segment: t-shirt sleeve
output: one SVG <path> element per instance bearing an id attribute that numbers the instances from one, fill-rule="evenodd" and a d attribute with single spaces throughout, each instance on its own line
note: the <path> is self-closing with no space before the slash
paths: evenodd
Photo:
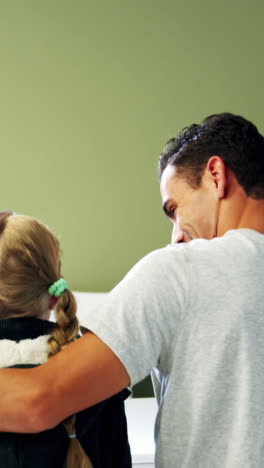
<path id="1" fill-rule="evenodd" d="M 137 263 L 124 278 L 106 297 L 97 309 L 89 311 L 86 319 L 81 323 L 98 336 L 118 357 L 125 367 L 130 377 L 132 386 L 147 376 L 153 367 L 157 367 L 167 354 L 176 337 L 178 328 L 184 311 L 187 295 L 187 274 L 188 264 L 184 249 L 176 245 L 160 249 L 149 254 Z"/>

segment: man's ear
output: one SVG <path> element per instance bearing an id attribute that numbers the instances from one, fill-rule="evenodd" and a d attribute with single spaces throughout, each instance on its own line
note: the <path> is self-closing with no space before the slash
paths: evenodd
<path id="1" fill-rule="evenodd" d="M 220 157 L 216 155 L 209 158 L 206 169 L 214 184 L 215 189 L 217 190 L 217 194 L 219 198 L 220 199 L 225 197 L 226 189 L 227 182 L 226 167 L 221 157 Z"/>
<path id="2" fill-rule="evenodd" d="M 50 297 L 49 295 L 49 306 L 48 310 L 53 310 L 56 305 L 58 301 L 58 298 L 55 296 L 51 295 Z"/>

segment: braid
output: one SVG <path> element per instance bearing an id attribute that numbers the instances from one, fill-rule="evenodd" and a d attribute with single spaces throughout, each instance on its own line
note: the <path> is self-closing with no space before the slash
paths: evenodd
<path id="1" fill-rule="evenodd" d="M 56 325 L 54 328 L 48 341 L 49 349 L 49 358 L 55 355 L 76 338 L 79 330 L 79 323 L 76 315 L 77 307 L 75 297 L 69 289 L 66 289 L 60 297 L 56 305 L 55 311 L 56 321 Z M 80 443 L 76 437 L 70 438 L 66 462 L 66 468 L 73 468 L 77 467 L 82 468 L 92 468 L 92 465 L 88 457 L 84 451 Z M 62 422 L 62 423 L 68 435 L 75 435 L 76 430 L 75 427 L 75 422 L 76 416 L 72 415 Z"/>
<path id="2" fill-rule="evenodd" d="M 56 322 L 56 326 L 53 330 L 51 336 L 48 341 L 50 351 L 49 353 L 49 357 L 54 355 L 75 339 L 78 333 L 79 327 L 79 323 L 76 317 L 76 310 L 77 308 L 75 299 L 73 294 L 67 288 L 60 297 L 56 306 L 55 310 Z"/>

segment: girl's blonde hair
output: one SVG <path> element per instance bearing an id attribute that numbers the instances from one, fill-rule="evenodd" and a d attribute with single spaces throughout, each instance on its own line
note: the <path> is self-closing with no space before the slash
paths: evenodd
<path id="1" fill-rule="evenodd" d="M 48 291 L 49 287 L 61 277 L 60 249 L 58 240 L 48 227 L 29 216 L 17 215 L 10 212 L 0 212 L 0 319 L 16 317 L 38 317 L 48 311 L 50 302 Z M 48 343 L 49 347 L 49 358 L 53 356 L 76 338 L 79 328 L 79 323 L 76 316 L 76 302 L 74 296 L 70 290 L 66 289 L 59 298 L 55 308 L 56 325 L 52 330 Z M 77 438 L 70 438 L 66 464 L 66 468 L 91 468 L 92 466 Z M 69 435 L 75 434 L 75 416 L 72 416 L 62 423 Z"/>

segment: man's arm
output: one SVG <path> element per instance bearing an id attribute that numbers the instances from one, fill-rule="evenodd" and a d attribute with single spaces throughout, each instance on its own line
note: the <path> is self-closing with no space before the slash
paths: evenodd
<path id="1" fill-rule="evenodd" d="M 89 332 L 65 348 L 46 363 L 33 369 L 0 369 L 0 431 L 13 432 L 38 432 L 53 427 L 68 416 L 90 406 L 111 396 L 130 384 L 130 378 L 124 366 L 115 354 L 95 335 Z"/>

